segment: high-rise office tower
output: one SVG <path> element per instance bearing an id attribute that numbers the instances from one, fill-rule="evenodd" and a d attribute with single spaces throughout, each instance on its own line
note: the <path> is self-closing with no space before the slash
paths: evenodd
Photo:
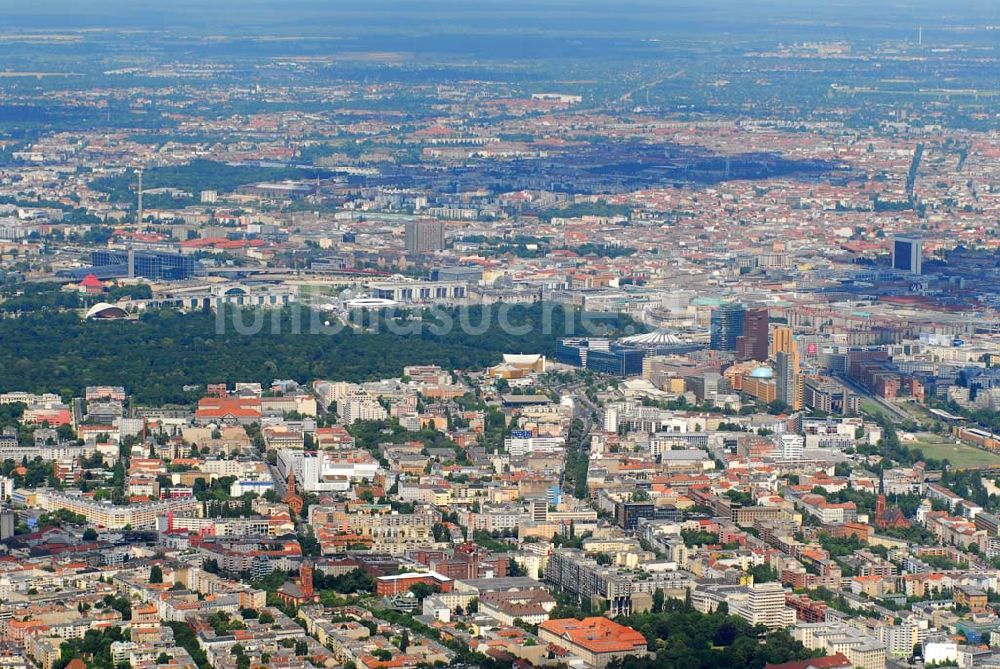
<path id="1" fill-rule="evenodd" d="M 736 351 L 737 339 L 743 334 L 746 311 L 741 303 L 729 303 L 721 305 L 712 311 L 711 317 L 710 348 L 714 350 L 727 351 Z"/>
<path id="2" fill-rule="evenodd" d="M 407 253 L 414 254 L 429 253 L 445 249 L 444 239 L 443 222 L 435 220 L 419 220 L 417 221 L 408 221 L 405 225 L 405 249 Z"/>
<path id="3" fill-rule="evenodd" d="M 769 350 L 769 318 L 768 309 L 750 309 L 745 313 L 743 332 L 737 339 L 737 357 L 742 360 L 752 360 L 763 361 L 767 359 Z"/>
<path id="4" fill-rule="evenodd" d="M 793 337 L 793 332 L 791 328 L 786 326 L 779 326 L 773 329 L 772 340 L 770 350 L 770 357 L 775 359 L 778 352 L 790 353 L 795 345 Z"/>
<path id="5" fill-rule="evenodd" d="M 776 399 L 784 403 L 796 411 L 802 409 L 802 380 L 800 368 L 799 355 L 797 348 L 793 343 L 791 352 L 778 351 L 775 356 Z"/>
<path id="6" fill-rule="evenodd" d="M 893 243 L 893 268 L 897 270 L 908 272 L 915 274 L 921 274 L 922 270 L 922 239 L 916 236 L 895 236 Z"/>

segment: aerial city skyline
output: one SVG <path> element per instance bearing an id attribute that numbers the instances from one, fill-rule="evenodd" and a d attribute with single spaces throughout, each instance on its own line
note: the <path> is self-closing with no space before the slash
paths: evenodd
<path id="1" fill-rule="evenodd" d="M 11 669 L 422 669 L 447 666 L 488 669 L 884 669 L 1000 666 L 1000 264 L 1000 5 L 991 1 L 847 2 L 809 6 L 789 0 L 461 2 L 151 2 L 15 0 L 0 5 L 0 666 Z"/>

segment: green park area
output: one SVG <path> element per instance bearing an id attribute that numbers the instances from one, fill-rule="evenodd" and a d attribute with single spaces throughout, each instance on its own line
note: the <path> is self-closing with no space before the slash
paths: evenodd
<path id="1" fill-rule="evenodd" d="M 993 466 L 1000 466 L 1000 454 L 995 454 L 967 444 L 956 444 L 954 439 L 937 435 L 924 433 L 918 434 L 916 441 L 903 440 L 902 444 L 911 449 L 919 449 L 923 454 L 925 458 L 936 459 L 947 459 L 954 467 L 962 469 L 975 469 Z"/>

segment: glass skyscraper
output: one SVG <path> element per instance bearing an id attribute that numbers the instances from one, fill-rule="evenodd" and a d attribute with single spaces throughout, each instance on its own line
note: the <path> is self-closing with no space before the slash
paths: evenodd
<path id="1" fill-rule="evenodd" d="M 744 306 L 738 303 L 729 303 L 721 305 L 712 311 L 711 320 L 710 348 L 714 350 L 727 351 L 735 351 L 737 347 L 737 339 L 743 335 L 746 312 Z"/>

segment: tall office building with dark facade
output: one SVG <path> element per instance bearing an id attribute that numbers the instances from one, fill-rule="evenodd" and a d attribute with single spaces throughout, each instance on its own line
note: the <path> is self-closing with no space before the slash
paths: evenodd
<path id="1" fill-rule="evenodd" d="M 908 236 L 896 235 L 893 241 L 893 268 L 897 270 L 908 272 L 914 274 L 922 274 L 922 239 L 917 236 Z"/>
<path id="2" fill-rule="evenodd" d="M 766 361 L 768 357 L 769 341 L 769 314 L 766 308 L 749 309 L 745 315 L 743 333 L 737 340 L 737 357 L 742 360 Z"/>
<path id="3" fill-rule="evenodd" d="M 721 305 L 712 311 L 711 318 L 710 349 L 735 352 L 737 348 L 737 340 L 743 334 L 746 312 L 744 306 L 738 303 L 730 303 Z"/>
<path id="4" fill-rule="evenodd" d="M 443 225 L 442 221 L 432 220 L 418 220 L 416 221 L 408 221 L 405 225 L 405 251 L 410 254 L 421 254 L 439 251 L 445 249 Z"/>

